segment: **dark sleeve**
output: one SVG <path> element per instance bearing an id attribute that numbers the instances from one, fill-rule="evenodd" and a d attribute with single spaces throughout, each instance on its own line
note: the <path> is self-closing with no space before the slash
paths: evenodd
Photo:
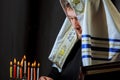
<path id="1" fill-rule="evenodd" d="M 66 60 L 64 65 L 63 66 L 62 72 L 60 73 L 57 68 L 53 67 L 52 68 L 52 69 L 48 76 L 54 79 L 55 80 L 61 80 L 63 79 L 61 78 L 66 79 L 65 77 L 69 76 L 67 77 L 71 76 L 71 75 L 74 76 L 79 70 L 78 71 L 80 64 L 79 66 L 80 56 L 81 51 L 80 53 L 81 49 L 81 46 L 80 48 L 81 44 L 81 41 L 79 41 L 81 40 L 77 41 L 71 51 Z M 74 75 L 72 74 L 70 75 L 71 72 L 69 74 L 69 71 L 73 71 L 71 70 L 75 68 L 74 67 L 76 66 L 77 67 L 76 70 L 73 70 L 74 73 L 75 71 L 75 74 Z M 77 60 L 77 64 L 73 64 L 76 62 Z M 78 52 L 78 50 L 79 50 L 79 51 Z M 71 65 L 71 63 L 72 63 L 72 64 Z M 77 68 L 78 68 L 78 69 L 77 70 Z M 69 80 L 70 80 L 70 79 L 69 78 Z M 73 79 L 72 78 L 72 80 L 73 80 Z"/>
<path id="2" fill-rule="evenodd" d="M 73 59 L 77 57 L 75 57 L 76 55 L 81 53 L 81 40 L 78 40 L 75 44 L 71 51 L 70 52 L 70 53 L 66 60 L 64 66 L 63 64 L 63 69 L 66 68 L 66 67 L 68 64 L 69 63 L 72 61 L 73 61 Z M 79 60 L 80 58 L 81 54 L 80 56 L 79 54 Z"/>
<path id="3" fill-rule="evenodd" d="M 119 12 L 120 12 L 120 0 L 111 0 Z"/>
<path id="4" fill-rule="evenodd" d="M 48 75 L 48 77 L 50 77 L 54 79 L 55 80 L 60 80 L 60 74 L 61 74 L 58 70 L 57 68 L 53 67 L 52 67 L 51 71 Z"/>

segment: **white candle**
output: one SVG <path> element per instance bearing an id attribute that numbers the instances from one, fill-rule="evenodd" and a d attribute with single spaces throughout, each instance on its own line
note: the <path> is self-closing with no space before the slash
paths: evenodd
<path id="1" fill-rule="evenodd" d="M 39 80 L 39 71 L 40 63 L 38 63 L 37 68 L 37 80 Z"/>
<path id="2" fill-rule="evenodd" d="M 24 60 L 24 77 L 26 77 L 26 58 L 25 54 L 23 58 Z"/>
<path id="3" fill-rule="evenodd" d="M 33 80 L 33 66 L 34 64 L 32 62 L 31 69 L 31 73 L 30 80 Z"/>
<path id="4" fill-rule="evenodd" d="M 19 73 L 20 67 L 20 62 L 18 60 L 17 65 L 17 78 L 19 78 L 19 74 L 21 73 Z"/>

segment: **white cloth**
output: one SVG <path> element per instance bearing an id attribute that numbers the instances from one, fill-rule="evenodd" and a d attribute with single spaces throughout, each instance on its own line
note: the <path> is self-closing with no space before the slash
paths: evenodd
<path id="1" fill-rule="evenodd" d="M 83 66 L 87 66 L 99 63 L 103 63 L 112 59 L 112 58 L 116 53 L 120 53 L 120 23 L 118 22 L 120 19 L 120 14 L 115 7 L 111 1 L 112 0 L 85 0 L 84 16 L 82 25 L 82 56 Z"/>
<path id="2" fill-rule="evenodd" d="M 60 72 L 62 68 L 66 59 L 75 43 L 76 43 L 77 39 L 77 37 L 76 33 L 71 24 L 69 20 L 67 19 L 69 18 L 66 18 L 58 35 L 55 42 L 53 47 L 49 56 L 49 60 L 53 62 L 55 64 L 53 66 L 57 67 L 59 70 Z"/>

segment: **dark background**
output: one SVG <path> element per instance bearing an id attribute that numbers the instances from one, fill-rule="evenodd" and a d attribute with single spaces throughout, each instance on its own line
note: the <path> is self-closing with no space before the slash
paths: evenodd
<path id="1" fill-rule="evenodd" d="M 41 63 L 40 70 L 40 76 L 43 75 L 47 75 L 51 69 L 51 63 L 48 59 L 48 56 L 52 48 L 57 35 L 63 23 L 65 16 L 63 11 L 60 5 L 59 0 L 0 0 L 0 80 L 8 80 L 9 78 L 9 62 L 14 60 L 13 59 L 13 58 L 17 58 L 17 60 L 21 60 L 21 59 L 25 53 L 27 60 L 33 62 L 35 59 L 36 61 Z M 117 7 L 119 10 L 120 12 L 120 1 L 118 0 L 113 0 L 115 5 L 119 5 Z"/>
<path id="2" fill-rule="evenodd" d="M 8 80 L 9 78 L 9 62 L 14 60 L 13 59 L 13 58 L 17 58 L 17 60 L 21 60 L 24 54 L 26 55 L 27 59 L 27 61 L 31 61 L 32 63 L 35 59 L 36 61 L 41 63 L 40 70 L 40 75 L 47 75 L 49 72 L 51 68 L 51 63 L 48 59 L 48 56 L 52 48 L 57 35 L 61 27 L 64 20 L 65 16 L 59 2 L 59 0 L 0 0 L 0 80 Z"/>

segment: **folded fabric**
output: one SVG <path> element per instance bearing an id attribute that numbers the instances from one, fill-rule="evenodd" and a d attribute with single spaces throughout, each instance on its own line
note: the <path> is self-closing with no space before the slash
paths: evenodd
<path id="1" fill-rule="evenodd" d="M 76 42 L 77 41 L 77 37 L 76 33 L 68 19 L 66 18 L 59 33 L 57 37 L 54 45 L 50 54 L 48 58 L 49 58 L 49 60 L 53 62 L 55 66 L 59 69 L 62 69 L 62 67 L 64 63 L 72 48 Z"/>
<path id="2" fill-rule="evenodd" d="M 82 58 L 83 66 L 87 66 L 91 65 L 104 63 L 108 62 L 118 53 L 120 53 L 120 25 L 119 21 L 120 17 L 120 14 L 114 5 L 111 1 L 111 0 L 61 0 L 63 5 L 66 1 L 68 1 L 69 2 L 71 6 L 74 10 L 76 13 L 78 19 L 82 28 L 82 47 Z M 64 8 L 63 9 L 65 12 Z"/>
<path id="3" fill-rule="evenodd" d="M 111 60 L 114 55 L 118 53 L 120 53 L 120 23 L 118 22 L 120 18 L 120 14 L 115 7 L 111 1 L 112 0 L 84 0 L 84 10 L 83 14 L 84 14 L 83 22 L 81 26 L 82 26 L 82 54 L 83 66 L 87 66 L 100 63 L 104 63 Z"/>

